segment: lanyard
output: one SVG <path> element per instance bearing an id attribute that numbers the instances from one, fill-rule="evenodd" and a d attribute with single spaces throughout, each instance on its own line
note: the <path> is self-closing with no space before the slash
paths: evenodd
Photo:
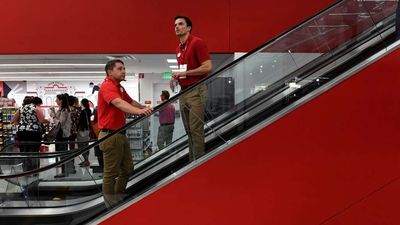
<path id="1" fill-rule="evenodd" d="M 179 49 L 178 57 L 176 58 L 180 59 L 178 61 L 178 66 L 186 64 L 185 61 L 186 58 L 185 58 L 188 46 L 190 43 L 190 35 L 187 41 L 186 42 L 185 47 L 183 50 L 180 46 Z"/>

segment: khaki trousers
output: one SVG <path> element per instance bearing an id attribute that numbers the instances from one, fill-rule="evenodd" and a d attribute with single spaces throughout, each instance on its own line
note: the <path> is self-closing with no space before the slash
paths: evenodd
<path id="1" fill-rule="evenodd" d="M 203 85 L 194 89 L 188 93 L 184 95 L 179 99 L 180 103 L 180 108 L 183 122 L 186 132 L 188 136 L 189 146 L 189 156 L 191 161 L 195 160 L 204 155 L 205 151 L 204 128 L 204 120 L 205 106 L 207 99 L 207 92 L 206 87 Z"/>
<path id="2" fill-rule="evenodd" d="M 164 147 L 169 145 L 172 141 L 173 136 L 174 126 L 173 124 L 169 125 L 163 125 L 159 126 L 158 134 L 157 139 L 157 145 L 159 150 L 163 149 Z"/>
<path id="3" fill-rule="evenodd" d="M 131 152 L 127 138 L 122 134 L 116 134 L 106 140 L 100 144 L 100 148 L 103 153 L 104 162 L 103 177 L 103 195 L 107 208 L 111 208 L 113 207 L 123 200 L 124 194 L 125 189 L 130 175 L 133 171 L 133 161 Z M 100 139 L 108 134 L 107 132 L 100 132 L 99 139 Z"/>

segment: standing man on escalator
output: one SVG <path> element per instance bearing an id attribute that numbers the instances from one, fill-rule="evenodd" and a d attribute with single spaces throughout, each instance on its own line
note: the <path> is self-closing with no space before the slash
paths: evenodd
<path id="1" fill-rule="evenodd" d="M 172 73 L 173 77 L 170 82 L 171 89 L 174 89 L 174 80 L 179 82 L 182 91 L 197 83 L 202 79 L 208 76 L 212 69 L 212 65 L 207 46 L 203 40 L 191 34 L 192 28 L 192 22 L 187 16 L 175 16 L 174 21 L 175 33 L 178 38 L 180 43 L 176 50 L 176 57 L 178 62 L 179 70 L 180 71 Z M 207 98 L 207 91 L 205 85 L 200 85 L 184 95 L 179 99 L 182 118 L 185 129 L 188 136 L 189 146 L 189 152 L 190 160 L 193 161 L 204 155 L 205 151 L 204 130 L 204 120 L 205 106 Z"/>
<path id="2" fill-rule="evenodd" d="M 125 68 L 124 63 L 120 60 L 111 60 L 105 65 L 106 77 L 100 88 L 98 96 L 98 127 L 100 128 L 99 139 L 100 139 L 121 128 L 125 125 L 126 120 L 125 113 L 140 115 L 151 115 L 152 109 L 148 108 L 133 100 L 124 89 L 120 83 L 125 80 Z M 106 206 L 110 209 L 122 201 L 129 176 L 133 171 L 133 161 L 128 141 L 124 133 L 120 132 L 108 138 L 100 144 L 100 148 L 103 153 L 104 166 L 103 173 L 103 194 Z"/>

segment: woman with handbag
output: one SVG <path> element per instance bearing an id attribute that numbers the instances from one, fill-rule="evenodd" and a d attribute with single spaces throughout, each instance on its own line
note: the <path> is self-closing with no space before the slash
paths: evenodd
<path id="1" fill-rule="evenodd" d="M 68 96 L 68 100 L 70 112 L 71 119 L 72 123 L 71 128 L 69 140 L 70 142 L 69 146 L 69 150 L 76 150 L 77 148 L 76 144 L 78 132 L 79 120 L 81 111 L 81 107 L 80 107 L 78 98 L 75 96 L 70 96 L 72 95 Z"/>
<path id="2" fill-rule="evenodd" d="M 60 125 L 61 128 L 57 135 L 56 139 L 55 150 L 58 151 L 68 151 L 68 141 L 70 137 L 72 124 L 69 106 L 68 101 L 68 94 L 58 94 L 56 97 L 56 103 L 60 109 L 56 113 L 55 123 Z M 67 176 L 71 173 L 76 173 L 74 162 L 73 160 L 62 165 L 62 173 L 55 176 L 55 178 L 61 178 Z M 66 157 L 59 157 L 62 161 Z"/>
<path id="3" fill-rule="evenodd" d="M 90 120 L 92 112 L 91 112 L 88 99 L 85 98 L 81 100 L 81 105 L 83 108 L 80 114 L 79 122 L 78 127 L 77 142 L 78 140 L 78 148 L 80 149 L 89 145 L 90 136 L 89 136 L 91 128 Z M 81 167 L 85 167 L 90 165 L 89 158 L 89 151 L 86 152 L 82 154 L 84 161 L 79 164 Z"/>

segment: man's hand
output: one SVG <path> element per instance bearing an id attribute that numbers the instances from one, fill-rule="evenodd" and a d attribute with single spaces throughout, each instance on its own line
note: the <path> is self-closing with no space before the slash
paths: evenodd
<path id="1" fill-rule="evenodd" d="M 151 114 L 153 110 L 152 108 L 148 108 L 146 107 L 138 110 L 138 114 L 140 115 L 144 114 L 142 115 L 146 115 L 146 116 Z"/>
<path id="2" fill-rule="evenodd" d="M 172 77 L 176 79 L 185 78 L 187 76 L 186 71 L 181 71 L 183 72 L 172 72 Z"/>

